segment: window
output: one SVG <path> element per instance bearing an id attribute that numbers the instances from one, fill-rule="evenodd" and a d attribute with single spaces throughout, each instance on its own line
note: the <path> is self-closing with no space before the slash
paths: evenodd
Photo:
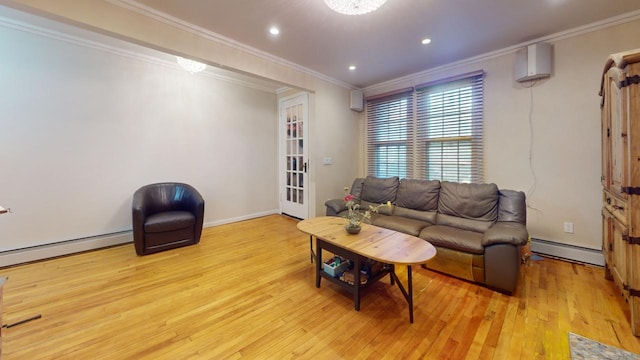
<path id="1" fill-rule="evenodd" d="M 482 168 L 483 102 L 483 85 L 484 73 L 480 71 L 475 73 L 421 85 L 414 89 L 400 91 L 394 94 L 367 100 L 367 138 L 368 174 L 379 177 L 388 177 L 393 176 L 462 182 L 483 182 Z M 413 106 L 414 98 L 416 103 L 414 116 Z"/>
<path id="2" fill-rule="evenodd" d="M 416 88 L 417 108 L 417 140 L 420 149 L 418 163 L 419 173 L 424 174 L 424 178 L 431 180 L 442 180 L 460 182 L 482 182 L 483 88 L 483 74 L 473 76 L 440 84 L 428 85 Z"/>
<path id="3" fill-rule="evenodd" d="M 389 177 L 393 176 L 412 177 L 413 147 L 413 93 L 408 91 L 367 101 L 367 148 L 368 166 L 370 174 L 377 177 Z"/>

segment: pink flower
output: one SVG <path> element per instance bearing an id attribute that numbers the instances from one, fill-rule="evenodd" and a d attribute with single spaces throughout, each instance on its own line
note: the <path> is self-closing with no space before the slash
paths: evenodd
<path id="1" fill-rule="evenodd" d="M 347 202 L 350 201 L 356 198 L 355 197 L 355 196 L 351 194 L 347 194 L 349 195 L 346 195 L 344 199 L 346 203 Z"/>

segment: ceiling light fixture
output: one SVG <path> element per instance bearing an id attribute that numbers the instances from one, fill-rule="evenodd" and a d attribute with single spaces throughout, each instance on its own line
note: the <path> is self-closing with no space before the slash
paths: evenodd
<path id="1" fill-rule="evenodd" d="M 330 8 L 335 11 L 342 14 L 349 15 L 359 15 L 368 13 L 373 11 L 377 9 L 384 4 L 388 0 L 324 0 L 325 4 Z"/>
<path id="2" fill-rule="evenodd" d="M 275 35 L 279 35 L 280 32 L 278 28 L 274 26 L 269 29 L 270 34 Z"/>
<path id="3" fill-rule="evenodd" d="M 356 66 L 355 65 L 351 65 L 347 68 L 352 71 L 356 70 Z"/>
<path id="4" fill-rule="evenodd" d="M 203 71 L 206 67 L 206 64 L 176 56 L 177 60 L 177 63 L 184 69 L 191 73 L 191 74 Z"/>
<path id="5" fill-rule="evenodd" d="M 426 38 L 422 40 L 421 43 L 425 45 L 431 43 L 431 39 L 430 38 Z"/>

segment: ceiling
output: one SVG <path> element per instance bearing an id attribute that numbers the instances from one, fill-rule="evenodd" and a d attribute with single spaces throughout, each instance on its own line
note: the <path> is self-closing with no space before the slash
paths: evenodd
<path id="1" fill-rule="evenodd" d="M 197 26 L 250 47 L 299 65 L 356 87 L 362 88 L 375 84 L 458 61 L 522 44 L 554 34 L 626 14 L 640 17 L 640 0 L 390 0 L 375 12 L 358 16 L 341 15 L 332 11 L 320 0 L 137 0 L 137 4 Z M 267 31 L 274 25 L 280 27 L 280 35 L 276 38 Z M 431 44 L 423 45 L 419 42 L 426 37 L 432 38 Z M 357 65 L 356 71 L 349 71 L 348 65 Z M 124 0 L 131 5 L 134 0 Z"/>

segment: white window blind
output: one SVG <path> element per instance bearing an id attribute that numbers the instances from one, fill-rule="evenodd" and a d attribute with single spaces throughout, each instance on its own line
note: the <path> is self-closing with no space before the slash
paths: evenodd
<path id="1" fill-rule="evenodd" d="M 424 178 L 431 180 L 442 180 L 460 182 L 482 182 L 483 178 L 483 88 L 484 73 L 478 73 L 470 76 L 441 83 L 428 84 L 416 87 L 417 109 L 417 143 L 418 151 L 417 172 L 424 174 Z"/>
<path id="2" fill-rule="evenodd" d="M 367 99 L 367 174 L 378 177 L 419 178 L 460 182 L 483 182 L 483 107 L 484 71 L 476 72 L 417 86 L 415 89 L 405 89 L 389 94 Z"/>
<path id="3" fill-rule="evenodd" d="M 414 135 L 413 128 L 413 96 L 411 91 L 405 91 L 367 101 L 367 154 L 369 174 L 378 177 L 384 178 L 394 176 L 405 178 L 412 176 L 413 148 Z"/>

